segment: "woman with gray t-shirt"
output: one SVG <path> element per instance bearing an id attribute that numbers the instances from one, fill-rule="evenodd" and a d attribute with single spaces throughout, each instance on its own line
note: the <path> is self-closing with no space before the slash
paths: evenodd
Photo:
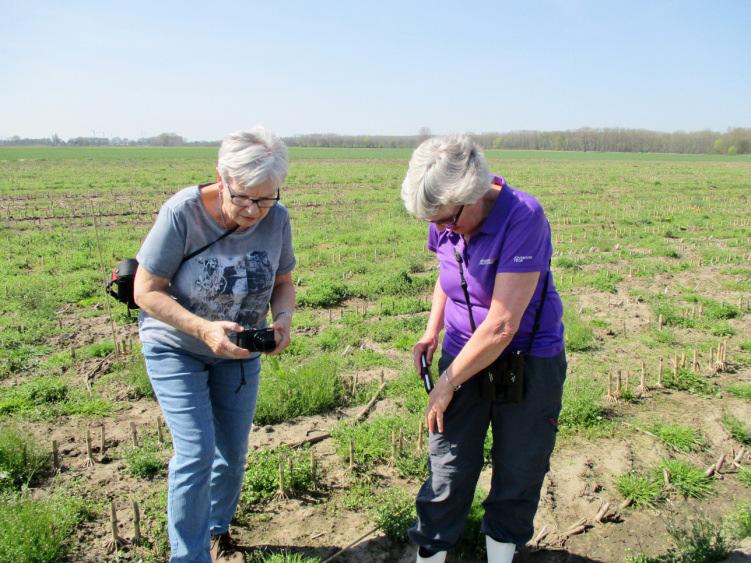
<path id="1" fill-rule="evenodd" d="M 169 464 L 168 525 L 172 562 L 242 561 L 242 554 L 235 550 L 228 531 L 241 490 L 250 430 L 258 393 L 260 362 L 259 348 L 276 355 L 288 346 L 295 293 L 291 273 L 295 264 L 288 211 L 279 201 L 280 189 L 288 171 L 287 148 L 277 136 L 261 127 L 229 134 L 220 145 L 216 183 L 185 188 L 166 201 L 137 255 L 139 266 L 135 280 L 135 299 L 140 308 L 139 331 L 148 374 L 173 438 L 174 454 Z M 260 331 L 257 345 L 250 344 L 241 336 L 253 334 L 249 329 L 265 329 L 269 306 L 273 321 L 265 341 Z"/>

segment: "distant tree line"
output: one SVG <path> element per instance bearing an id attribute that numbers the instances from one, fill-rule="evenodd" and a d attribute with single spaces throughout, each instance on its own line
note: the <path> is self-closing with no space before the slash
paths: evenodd
<path id="1" fill-rule="evenodd" d="M 606 128 L 581 128 L 576 130 L 558 131 L 514 131 L 502 133 L 491 132 L 472 135 L 484 148 L 503 149 L 570 151 L 628 152 L 688 153 L 697 154 L 751 154 L 751 128 L 732 128 L 723 133 L 706 130 L 702 131 L 669 133 L 638 129 Z M 431 135 L 430 130 L 424 126 L 414 135 L 401 136 L 391 135 L 340 135 L 332 133 L 297 135 L 283 139 L 290 146 L 299 147 L 394 148 L 412 148 Z M 189 141 L 175 133 L 162 133 L 156 136 L 132 140 L 123 138 L 77 137 L 64 141 L 55 134 L 48 138 L 34 139 L 15 136 L 0 140 L 0 145 L 25 146 L 185 146 L 217 146 L 219 141 Z"/>

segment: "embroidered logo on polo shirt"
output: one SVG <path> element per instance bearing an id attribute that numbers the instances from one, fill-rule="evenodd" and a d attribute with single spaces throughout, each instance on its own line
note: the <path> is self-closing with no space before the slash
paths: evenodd
<path id="1" fill-rule="evenodd" d="M 497 258 L 488 258 L 484 259 L 481 259 L 479 263 L 479 265 L 490 265 L 494 264 L 497 260 Z"/>
<path id="2" fill-rule="evenodd" d="M 531 256 L 515 256 L 513 259 L 513 261 L 517 263 L 521 263 L 525 261 L 530 260 L 534 257 Z"/>

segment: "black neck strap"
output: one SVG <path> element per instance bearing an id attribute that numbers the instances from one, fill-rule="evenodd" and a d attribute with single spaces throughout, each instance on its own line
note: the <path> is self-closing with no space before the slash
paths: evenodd
<path id="1" fill-rule="evenodd" d="M 224 232 L 221 236 L 184 257 L 181 261 L 180 266 L 188 260 L 201 253 L 213 245 L 231 234 L 238 229 L 239 225 L 238 225 Z M 201 184 L 198 187 L 199 192 L 203 188 L 212 184 L 212 182 Z"/>

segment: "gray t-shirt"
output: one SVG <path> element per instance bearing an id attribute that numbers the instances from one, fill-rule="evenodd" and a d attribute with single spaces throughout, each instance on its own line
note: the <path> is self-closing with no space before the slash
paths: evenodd
<path id="1" fill-rule="evenodd" d="M 191 186 L 180 191 L 163 204 L 156 221 L 137 254 L 138 263 L 151 274 L 172 280 L 167 292 L 189 311 L 205 319 L 233 321 L 248 327 L 261 328 L 266 326 L 266 317 L 276 275 L 293 271 L 295 263 L 288 210 L 279 203 L 272 207 L 264 219 L 249 229 L 232 233 L 181 265 L 183 257 L 220 237 L 225 231 L 211 217 L 201 201 L 199 186 Z M 139 318 L 139 333 L 142 342 L 161 344 L 186 350 L 192 353 L 216 357 L 205 343 L 141 311 Z"/>

